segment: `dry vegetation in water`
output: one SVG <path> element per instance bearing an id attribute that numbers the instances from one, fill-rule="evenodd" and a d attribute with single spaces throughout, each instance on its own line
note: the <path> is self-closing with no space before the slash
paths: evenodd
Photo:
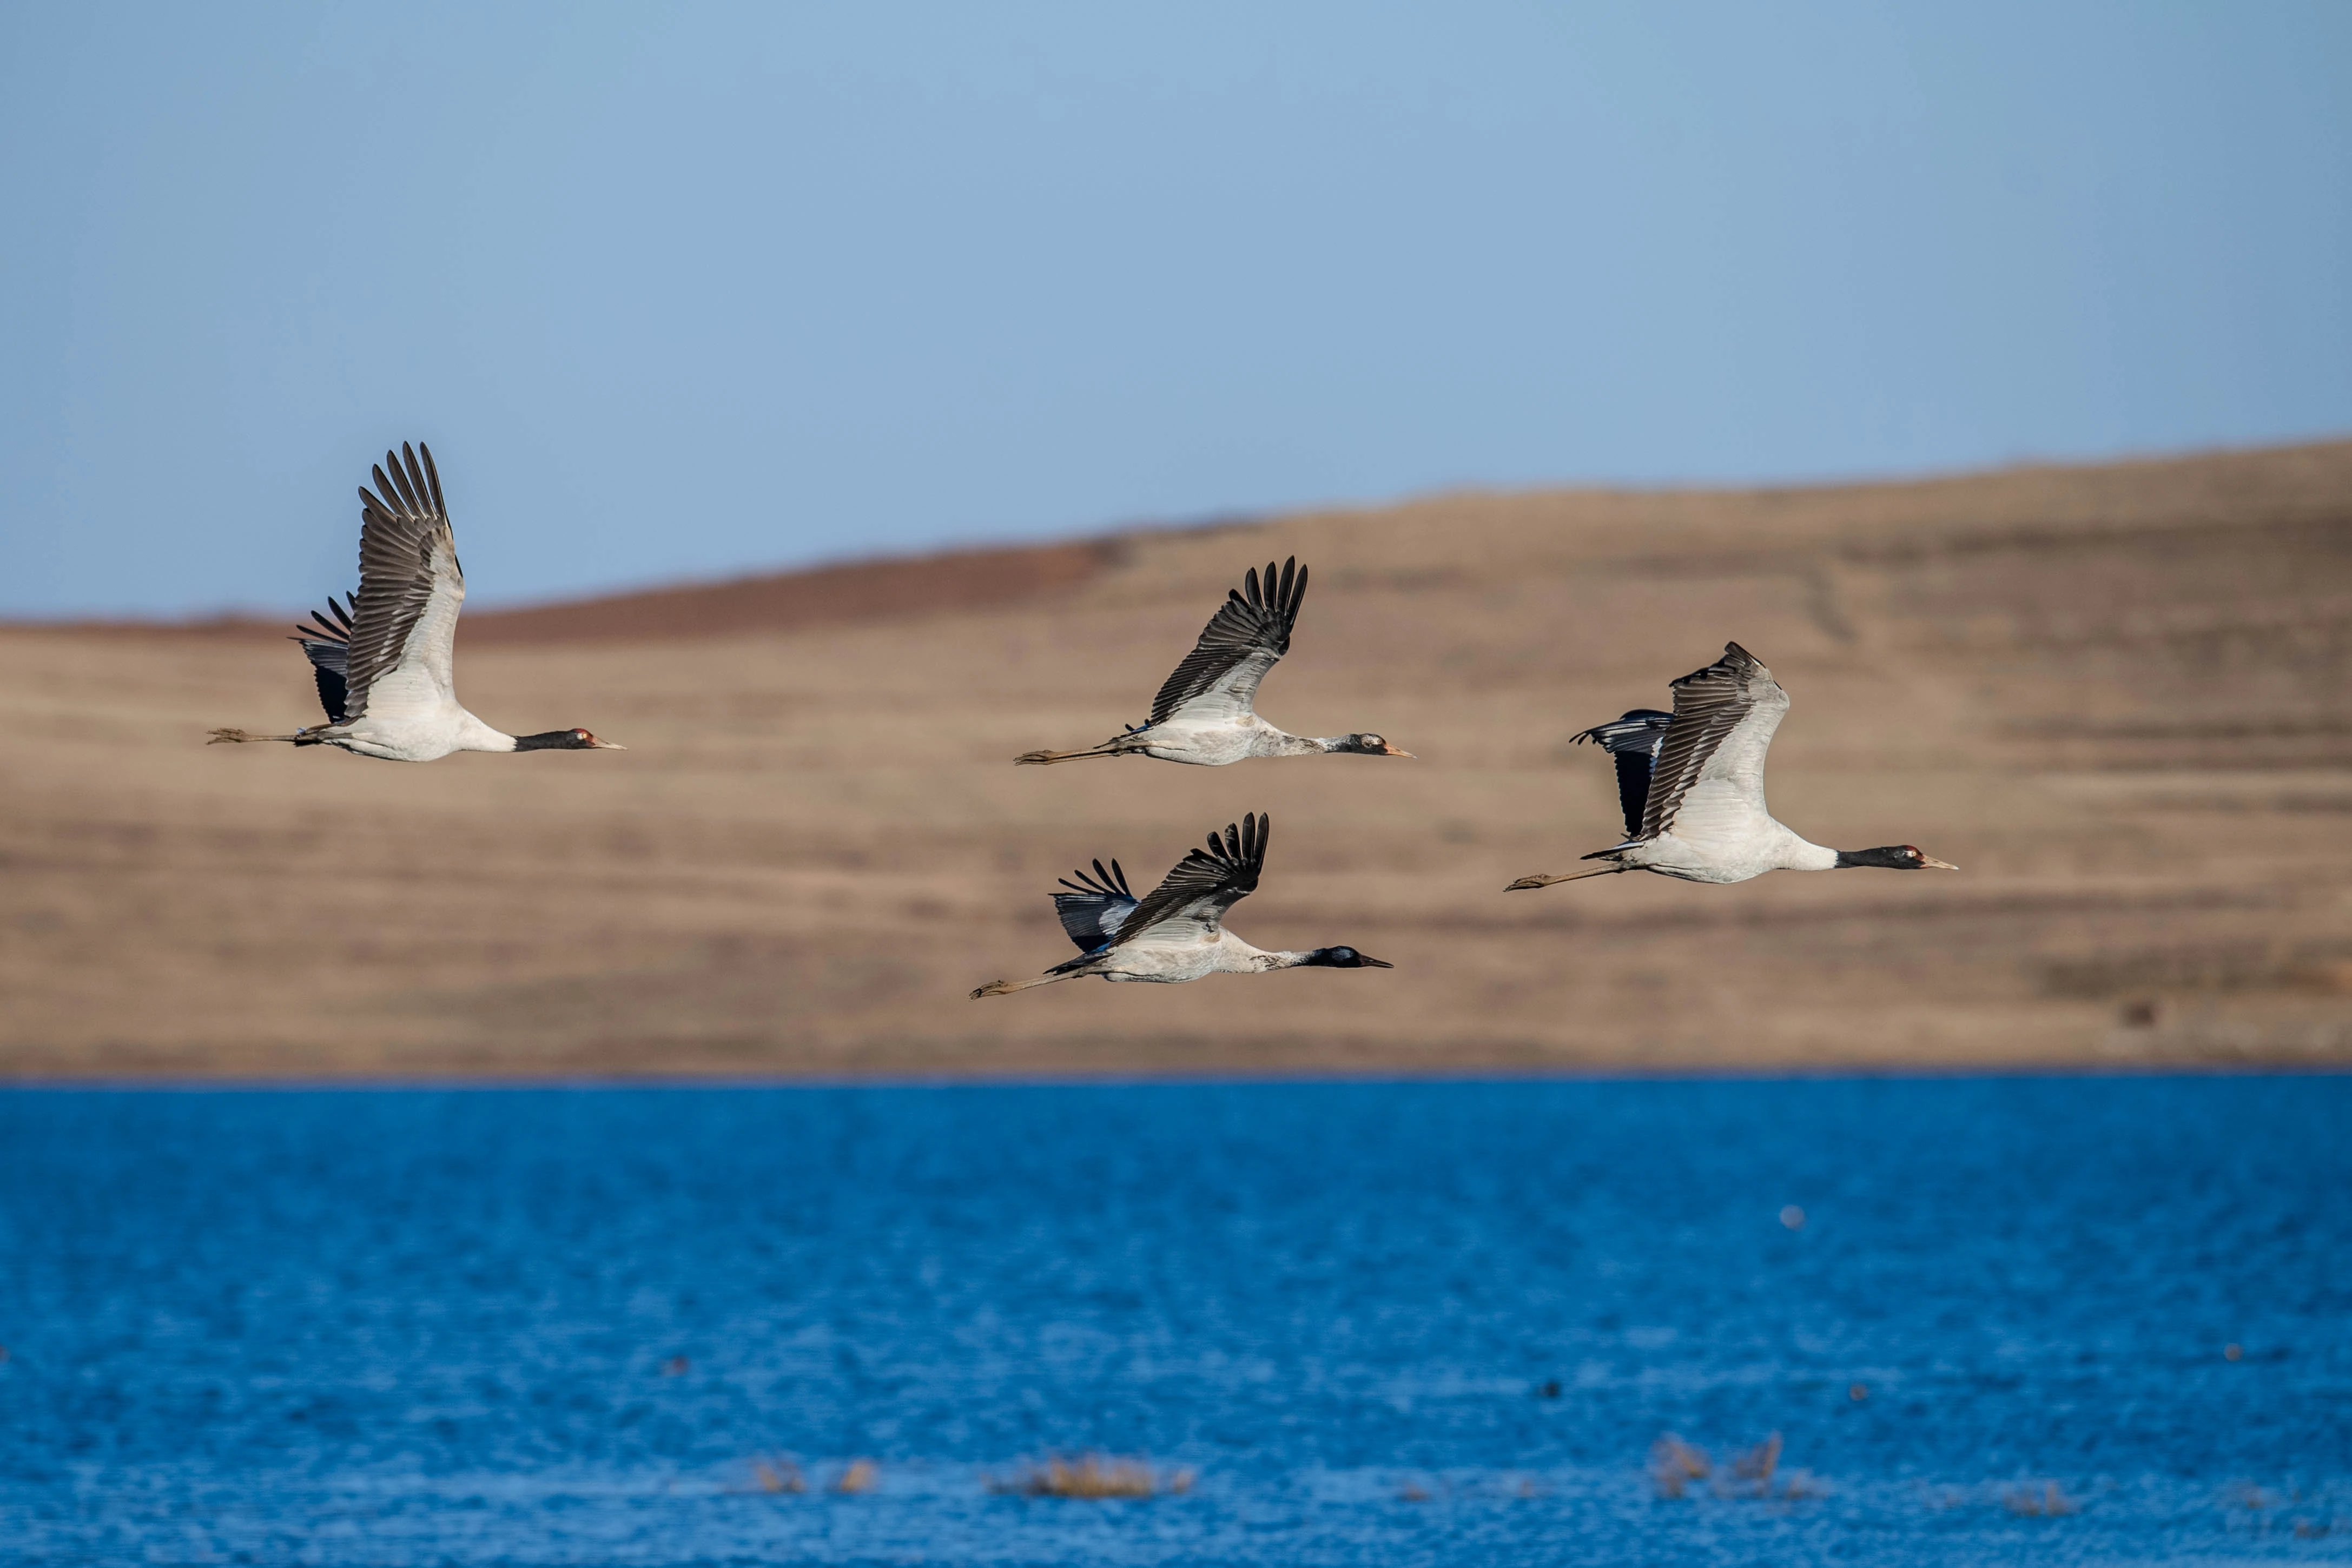
<path id="1" fill-rule="evenodd" d="M 1663 1434 L 1652 1447 L 1648 1469 L 1654 1488 L 1663 1499 L 1682 1499 L 1692 1483 L 1707 1479 L 1712 1471 L 1711 1462 L 1706 1452 L 1684 1442 L 1671 1432 Z"/>
<path id="2" fill-rule="evenodd" d="M 1826 1488 L 1807 1470 L 1780 1471 L 1780 1465 L 1783 1444 L 1781 1435 L 1775 1430 L 1761 1442 L 1736 1456 L 1727 1468 L 1717 1469 L 1707 1453 L 1670 1432 L 1661 1435 L 1651 1449 L 1647 1472 L 1659 1497 L 1675 1500 L 1687 1497 L 1694 1483 L 1706 1482 L 1706 1491 L 1717 1498 L 1790 1500 L 1825 1496 Z"/>
<path id="3" fill-rule="evenodd" d="M 2002 1492 L 2002 1506 L 2011 1513 L 2031 1517 L 2058 1517 L 2078 1512 L 2082 1504 L 2064 1492 L 2055 1480 L 2011 1486 Z"/>
<path id="4" fill-rule="evenodd" d="M 755 1460 L 752 1465 L 753 1484 L 759 1491 L 770 1494 L 802 1494 L 807 1490 L 805 1478 L 797 1463 L 784 1457 Z"/>
<path id="5" fill-rule="evenodd" d="M 1042 1462 L 1025 1465 L 1011 1476 L 989 1479 L 988 1490 L 1001 1494 L 1090 1500 L 1137 1499 L 1189 1492 L 1196 1477 L 1190 1469 L 1180 1469 L 1163 1475 L 1144 1460 L 1088 1453 L 1073 1456 L 1047 1456 Z"/>

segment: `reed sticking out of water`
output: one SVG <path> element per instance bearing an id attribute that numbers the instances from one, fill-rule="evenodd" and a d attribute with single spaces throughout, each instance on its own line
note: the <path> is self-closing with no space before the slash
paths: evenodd
<path id="1" fill-rule="evenodd" d="M 990 1491 L 1003 1494 L 1089 1500 L 1132 1499 L 1188 1492 L 1194 1481 L 1194 1471 L 1182 1468 L 1162 1478 L 1146 1461 L 1087 1453 L 1071 1457 L 1050 1455 L 1041 1463 L 1029 1465 L 1010 1478 L 992 1478 L 987 1482 Z"/>
<path id="2" fill-rule="evenodd" d="M 2052 1517 L 2072 1514 L 2079 1511 L 2080 1503 L 2066 1495 L 2055 1481 L 2043 1481 L 2038 1489 L 2031 1485 L 2010 1488 L 2002 1495 L 2003 1505 L 2011 1513 L 2031 1517 Z"/>
<path id="3" fill-rule="evenodd" d="M 1671 1431 L 1661 1435 L 1650 1452 L 1650 1474 L 1660 1496 L 1675 1500 L 1684 1497 L 1690 1482 L 1709 1477 L 1712 1469 L 1711 1462 L 1705 1451 L 1685 1443 Z"/>
<path id="4" fill-rule="evenodd" d="M 1765 1440 L 1735 1459 L 1731 1472 L 1733 1481 L 1756 1496 L 1770 1496 L 1773 1477 L 1782 1448 L 1782 1435 L 1776 1431 L 1769 1434 Z"/>
<path id="5" fill-rule="evenodd" d="M 752 1467 L 754 1483 L 761 1492 L 772 1494 L 799 1494 L 807 1490 L 805 1479 L 798 1465 L 788 1458 L 777 1457 L 754 1460 Z"/>

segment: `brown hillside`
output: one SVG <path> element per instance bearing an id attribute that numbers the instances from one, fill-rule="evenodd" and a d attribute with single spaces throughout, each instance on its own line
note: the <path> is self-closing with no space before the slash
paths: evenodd
<path id="1" fill-rule="evenodd" d="M 1051 1072 L 2352 1061 L 2352 443 L 2167 462 L 1792 492 L 1460 496 L 1189 533 L 889 563 L 468 618 L 461 640 L 468 705 L 512 730 L 582 723 L 633 747 L 626 754 L 465 757 L 415 768 L 291 748 L 204 747 L 205 727 L 308 723 L 308 679 L 278 627 L 1 629 L 0 1071 L 19 1075 Z M 1630 876 L 1506 897 L 1502 884 L 1614 840 L 1607 760 L 1565 737 L 1707 661 L 1733 636 L 1769 662 L 1796 705 L 1773 750 L 1774 810 L 1810 837 L 1849 847 L 1913 841 L 1964 873 L 1782 874 L 1720 890 Z M 1269 874 L 1234 925 L 1265 946 L 1348 941 L 1400 966 L 1142 988 L 1081 983 L 975 1004 L 969 988 L 1066 955 L 1045 897 L 1058 873 L 1097 853 L 1152 878 L 1207 831 L 1255 808 L 1276 820 Z M 1261 695 L 1274 721 L 1310 734 L 1376 727 L 1423 760 L 1330 758 L 1198 770 L 1132 759 L 1016 770 L 1015 751 L 1093 741 L 1134 718 L 1242 567 L 1296 551 L 1315 571 L 1296 647 Z"/>

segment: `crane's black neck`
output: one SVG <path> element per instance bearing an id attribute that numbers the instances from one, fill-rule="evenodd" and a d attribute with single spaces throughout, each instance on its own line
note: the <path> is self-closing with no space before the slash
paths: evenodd
<path id="1" fill-rule="evenodd" d="M 593 749 L 593 742 L 585 732 L 575 729 L 560 730 L 514 737 L 514 751 L 525 751 L 541 749 Z"/>
<path id="2" fill-rule="evenodd" d="M 1899 869 L 1917 869 L 1921 861 L 1919 852 L 1908 846 L 1885 846 L 1855 851 L 1837 851 L 1833 869 L 1869 868 Z"/>
<path id="3" fill-rule="evenodd" d="M 1315 949 L 1294 956 L 1290 967 L 1393 967 L 1391 964 L 1363 955 L 1346 945 Z"/>

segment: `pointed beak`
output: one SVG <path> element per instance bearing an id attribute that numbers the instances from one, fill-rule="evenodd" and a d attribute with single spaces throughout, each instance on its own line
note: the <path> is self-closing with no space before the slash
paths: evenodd
<path id="1" fill-rule="evenodd" d="M 592 748 L 624 750 L 628 749 L 625 745 L 599 739 L 592 740 Z"/>
<path id="2" fill-rule="evenodd" d="M 1366 956 L 1359 954 L 1359 960 L 1361 966 L 1386 968 L 1394 968 L 1392 964 Z"/>
<path id="3" fill-rule="evenodd" d="M 1924 858 L 1925 869 L 1939 869 L 1956 871 L 1960 869 L 1953 864 L 1930 856 Z"/>
<path id="4" fill-rule="evenodd" d="M 1384 746 L 1383 755 L 1410 758 L 1413 758 L 1416 755 L 1391 744 Z"/>

